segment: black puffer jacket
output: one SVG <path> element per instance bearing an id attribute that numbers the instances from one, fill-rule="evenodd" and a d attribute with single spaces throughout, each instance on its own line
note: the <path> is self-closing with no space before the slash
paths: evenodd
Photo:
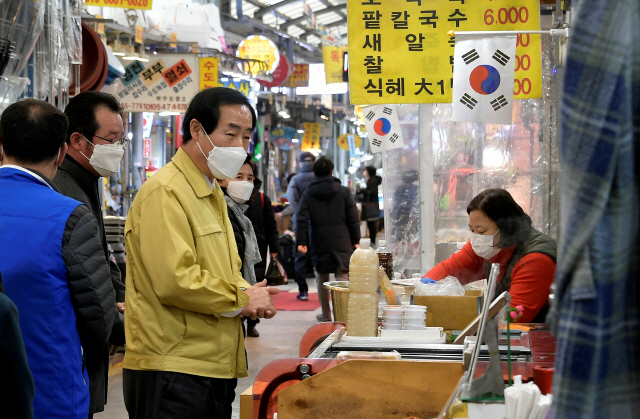
<path id="1" fill-rule="evenodd" d="M 91 263 L 95 264 L 104 263 L 109 271 L 111 282 L 111 289 L 115 290 L 115 301 L 124 302 L 125 287 L 122 283 L 120 271 L 115 263 L 111 259 L 107 244 L 102 213 L 102 207 L 98 192 L 99 178 L 85 169 L 71 157 L 67 155 L 52 182 L 60 193 L 84 203 L 88 212 L 92 215 L 97 228 L 97 234 L 103 256 L 102 260 L 95 259 Z M 90 387 L 90 414 L 103 411 L 107 401 L 109 357 L 109 345 L 92 350 L 85 348 L 86 354 L 86 363 Z M 124 330 L 124 316 L 116 311 L 115 319 L 109 338 L 110 343 L 119 346 L 124 345 L 125 341 Z"/>
<path id="2" fill-rule="evenodd" d="M 340 270 L 348 273 L 349 261 L 354 245 L 359 243 L 360 237 L 359 217 L 355 201 L 348 188 L 341 186 L 341 182 L 335 177 L 329 175 L 315 178 L 309 185 L 302 197 L 296 216 L 296 235 L 297 245 L 307 245 L 307 235 L 310 225 L 310 241 L 309 248 L 315 269 L 320 273 L 333 273 Z"/>
<path id="3" fill-rule="evenodd" d="M 250 219 L 254 229 L 258 243 L 260 254 L 262 259 L 260 263 L 254 264 L 257 282 L 260 282 L 264 277 L 266 271 L 267 247 L 270 253 L 279 253 L 279 234 L 272 204 L 270 198 L 265 194 L 261 194 L 260 190 L 262 183 L 257 177 L 254 181 L 254 189 L 245 214 Z"/>

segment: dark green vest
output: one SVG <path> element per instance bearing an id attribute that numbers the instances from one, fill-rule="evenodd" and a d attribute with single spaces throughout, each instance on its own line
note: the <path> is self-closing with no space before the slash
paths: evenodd
<path id="1" fill-rule="evenodd" d="M 511 280 L 511 273 L 513 268 L 520 260 L 524 256 L 531 253 L 541 253 L 550 257 L 555 263 L 557 260 L 557 246 L 555 241 L 551 237 L 532 228 L 528 241 L 522 246 L 517 246 L 508 264 L 504 275 L 501 281 L 496 287 L 495 296 L 499 296 L 502 292 L 510 290 Z M 548 310 L 548 306 L 543 306 L 540 311 L 535 317 L 532 322 L 536 323 L 540 323 L 544 322 Z M 485 270 L 488 279 L 491 265 L 488 261 L 485 261 Z"/>

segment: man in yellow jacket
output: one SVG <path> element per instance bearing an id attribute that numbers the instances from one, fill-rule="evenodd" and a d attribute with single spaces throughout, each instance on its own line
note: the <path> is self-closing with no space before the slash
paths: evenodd
<path id="1" fill-rule="evenodd" d="M 278 292 L 277 288 L 266 287 L 266 280 L 252 287 L 241 277 L 239 257 L 223 194 L 216 180 L 235 177 L 247 156 L 243 146 L 250 138 L 256 123 L 256 115 L 244 95 L 229 88 L 213 88 L 200 91 L 190 103 L 183 121 L 183 145 L 170 162 L 143 184 L 132 205 L 125 226 L 125 242 L 128 255 L 125 328 L 127 346 L 123 366 L 123 381 L 125 404 L 131 418 L 189 418 L 222 418 L 231 414 L 224 409 L 238 377 L 248 376 L 240 316 L 272 318 L 276 313 L 270 295 Z"/>

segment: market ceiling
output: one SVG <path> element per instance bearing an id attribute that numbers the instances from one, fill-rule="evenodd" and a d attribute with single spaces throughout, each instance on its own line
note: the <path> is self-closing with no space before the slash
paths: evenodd
<path id="1" fill-rule="evenodd" d="M 303 9 L 303 0 L 222 0 L 220 9 L 223 29 L 241 36 L 246 36 L 260 32 L 271 37 L 276 42 L 278 37 L 289 37 L 293 42 L 294 54 L 310 62 L 322 62 L 321 42 L 321 36 L 311 25 Z M 329 29 L 343 37 L 343 43 L 346 43 L 347 31 L 347 4 L 345 0 L 306 0 L 306 3 L 315 14 L 317 23 Z"/>

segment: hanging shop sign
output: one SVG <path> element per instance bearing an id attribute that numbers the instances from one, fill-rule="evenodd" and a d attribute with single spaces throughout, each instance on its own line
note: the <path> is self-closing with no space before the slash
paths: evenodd
<path id="1" fill-rule="evenodd" d="M 232 78 L 224 77 L 219 79 L 219 86 L 223 87 L 227 87 L 239 91 L 249 98 L 251 97 L 252 90 L 252 82 L 249 80 L 242 80 L 234 81 Z"/>
<path id="2" fill-rule="evenodd" d="M 293 138 L 297 131 L 292 127 L 279 127 L 271 131 L 270 136 L 270 142 L 281 150 L 290 150 L 296 148 L 292 142 Z"/>
<path id="3" fill-rule="evenodd" d="M 351 102 L 355 104 L 422 103 L 452 103 L 454 48 L 455 40 L 447 35 L 447 31 L 477 31 L 540 30 L 539 0 L 473 0 L 461 1 L 439 0 L 408 0 L 400 5 L 396 2 L 348 0 L 348 21 L 350 70 Z M 514 95 L 516 99 L 541 98 L 541 54 L 540 35 L 519 34 L 517 38 L 517 49 L 515 59 Z"/>
<path id="4" fill-rule="evenodd" d="M 237 56 L 241 58 L 252 59 L 261 61 L 267 64 L 267 73 L 273 73 L 278 66 L 280 54 L 276 45 L 270 40 L 263 36 L 254 36 L 252 35 L 243 40 L 239 45 L 237 51 Z M 259 65 L 251 63 L 248 69 L 252 74 L 258 74 L 261 69 Z"/>
<path id="5" fill-rule="evenodd" d="M 453 104 L 452 117 L 453 121 L 512 125 L 512 119 L 514 74 L 516 50 L 516 35 L 496 36 L 481 38 L 464 38 L 456 40 L 455 53 L 455 60 L 458 64 L 454 68 Z"/>
<path id="6" fill-rule="evenodd" d="M 377 106 L 371 106 L 363 109 L 365 116 L 365 123 L 368 134 L 369 142 L 372 153 L 376 153 L 402 147 L 404 143 L 401 129 L 397 115 L 397 110 L 395 105 L 379 105 Z"/>
<path id="7" fill-rule="evenodd" d="M 309 64 L 295 64 L 291 66 L 291 70 L 288 81 L 283 86 L 292 88 L 295 87 L 309 87 Z"/>
<path id="8" fill-rule="evenodd" d="M 182 112 L 186 111 L 188 103 L 197 91 L 197 74 L 193 72 L 197 70 L 197 57 L 189 55 L 185 56 L 175 55 L 156 55 L 156 60 L 143 63 L 139 61 L 134 61 L 125 66 L 125 76 L 121 78 L 116 94 L 120 101 L 122 106 L 125 111 L 155 112 L 170 111 Z"/>
<path id="9" fill-rule="evenodd" d="M 145 138 L 144 141 L 144 145 L 143 156 L 146 157 L 151 157 L 151 139 L 149 138 Z"/>
<path id="10" fill-rule="evenodd" d="M 279 54 L 279 63 L 277 67 L 272 74 L 274 80 L 270 81 L 258 80 L 258 83 L 268 88 L 282 86 L 288 79 L 290 74 L 291 66 L 285 55 Z"/>
<path id="11" fill-rule="evenodd" d="M 343 76 L 344 71 L 343 66 L 343 54 L 348 51 L 346 46 L 339 47 L 331 46 L 323 46 L 323 62 L 325 66 L 326 82 L 327 84 L 336 83 L 344 83 Z"/>
<path id="12" fill-rule="evenodd" d="M 85 6 L 98 6 L 103 7 L 124 8 L 129 9 L 152 10 L 153 0 L 85 0 L 84 3 Z"/>
<path id="13" fill-rule="evenodd" d="M 341 135 L 337 140 L 337 143 L 339 147 L 347 151 L 350 151 L 351 154 L 355 154 L 355 150 L 361 146 L 361 139 L 358 135 L 350 133 Z"/>
<path id="14" fill-rule="evenodd" d="M 302 137 L 302 141 L 301 150 L 304 151 L 320 150 L 320 142 L 321 128 L 321 124 L 317 123 L 304 123 L 304 132 Z"/>
<path id="15" fill-rule="evenodd" d="M 199 87 L 201 91 L 207 88 L 218 87 L 218 57 L 203 57 L 199 59 Z"/>

